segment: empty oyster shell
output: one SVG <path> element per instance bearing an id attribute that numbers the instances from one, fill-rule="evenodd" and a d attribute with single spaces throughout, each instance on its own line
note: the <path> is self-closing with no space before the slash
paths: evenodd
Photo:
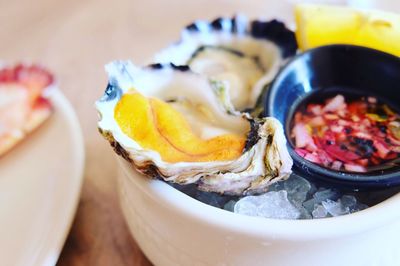
<path id="1" fill-rule="evenodd" d="M 247 113 L 239 114 L 230 112 L 219 99 L 211 82 L 204 76 L 191 72 L 188 67 L 156 64 L 146 68 L 138 68 L 129 62 L 117 61 L 105 66 L 109 76 L 109 84 L 104 95 L 96 104 L 100 117 L 98 125 L 100 132 L 111 144 L 117 153 L 121 155 L 139 171 L 149 176 L 181 184 L 197 183 L 199 188 L 203 190 L 235 195 L 259 193 L 265 191 L 269 184 L 287 177 L 291 173 L 292 161 L 286 148 L 286 142 L 281 124 L 273 118 L 253 119 Z"/>
<path id="2" fill-rule="evenodd" d="M 294 33 L 285 27 L 283 23 L 276 20 L 266 21 L 247 21 L 245 17 L 239 16 L 232 18 L 218 18 L 212 22 L 198 21 L 186 27 L 182 32 L 180 41 L 155 55 L 154 62 L 167 63 L 171 62 L 177 65 L 189 65 L 194 72 L 203 74 L 213 79 L 224 83 L 225 97 L 230 97 L 225 101 L 232 103 L 232 106 L 225 106 L 239 111 L 254 107 L 263 90 L 273 79 L 286 59 L 296 53 L 297 47 Z"/>

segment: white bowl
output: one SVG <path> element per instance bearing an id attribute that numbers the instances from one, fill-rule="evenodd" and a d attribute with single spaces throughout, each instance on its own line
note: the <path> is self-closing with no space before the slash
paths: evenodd
<path id="1" fill-rule="evenodd" d="M 360 212 L 339 217 L 313 220 L 282 220 L 243 216 L 204 204 L 184 194 L 161 181 L 150 180 L 137 172 L 123 159 L 118 159 L 122 170 L 119 179 L 119 189 L 121 206 L 128 225 L 133 236 L 147 257 L 156 265 L 264 265 L 305 265 L 309 266 L 316 265 L 381 265 L 400 265 L 400 194 Z"/>

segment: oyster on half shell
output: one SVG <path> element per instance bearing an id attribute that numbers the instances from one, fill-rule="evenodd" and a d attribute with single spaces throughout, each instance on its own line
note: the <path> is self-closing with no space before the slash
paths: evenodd
<path id="1" fill-rule="evenodd" d="M 210 81 L 204 76 L 191 72 L 187 66 L 164 65 L 158 64 L 140 69 L 129 62 L 116 61 L 106 66 L 109 77 L 109 84 L 104 95 L 96 104 L 100 117 L 98 125 L 100 132 L 111 144 L 117 153 L 121 155 L 139 171 L 151 177 L 181 184 L 196 183 L 203 190 L 235 195 L 261 193 L 272 183 L 285 178 L 291 173 L 292 161 L 287 150 L 282 125 L 274 118 L 253 119 L 248 113 L 231 113 L 218 97 Z"/>
<path id="2" fill-rule="evenodd" d="M 188 65 L 194 72 L 203 74 L 212 79 L 224 83 L 224 97 L 230 97 L 226 100 L 232 103 L 228 108 L 239 111 L 254 108 L 265 87 L 270 83 L 286 60 L 296 53 L 297 47 L 294 32 L 286 28 L 284 24 L 276 20 L 266 21 L 248 21 L 243 15 L 231 18 L 218 18 L 211 22 L 199 20 L 188 26 L 182 31 L 181 38 L 178 42 L 168 47 L 155 55 L 154 62 L 167 63 L 171 62 L 177 65 Z"/>

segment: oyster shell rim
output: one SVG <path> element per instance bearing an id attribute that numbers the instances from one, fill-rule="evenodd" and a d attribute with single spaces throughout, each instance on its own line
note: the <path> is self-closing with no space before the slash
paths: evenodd
<path id="1" fill-rule="evenodd" d="M 281 68 L 289 58 L 296 54 L 298 47 L 297 41 L 294 32 L 290 29 L 281 21 L 277 19 L 265 20 L 258 19 L 248 20 L 244 15 L 236 15 L 231 18 L 225 17 L 218 17 L 212 21 L 204 20 L 196 20 L 192 23 L 186 26 L 181 32 L 180 39 L 155 53 L 153 57 L 153 61 L 165 63 L 173 62 L 180 65 L 189 65 L 198 51 L 203 46 L 211 46 L 241 52 L 238 47 L 243 38 L 253 39 L 253 42 L 262 44 L 266 50 L 271 49 L 275 54 L 274 48 L 278 52 L 270 62 L 265 64 L 261 63 L 265 58 L 259 62 L 263 74 L 259 80 L 251 86 L 251 92 L 249 93 L 248 106 L 244 110 L 255 107 L 265 93 L 265 89 L 269 86 Z M 230 46 L 226 46 L 226 42 L 236 43 L 236 49 Z M 249 54 L 244 53 L 243 56 L 251 58 Z M 241 112 L 241 109 L 232 109 L 236 111 Z"/>

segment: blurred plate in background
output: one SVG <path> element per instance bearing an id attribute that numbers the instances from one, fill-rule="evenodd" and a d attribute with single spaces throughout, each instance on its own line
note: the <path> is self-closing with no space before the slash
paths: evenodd
<path id="1" fill-rule="evenodd" d="M 76 117 L 72 107 L 60 91 L 56 90 L 52 96 L 52 100 L 55 110 L 50 119 L 18 145 L 0 159 L 0 265 L 54 265 L 57 259 L 71 225 L 78 202 L 83 175 L 84 155 L 84 146 L 81 131 Z"/>

